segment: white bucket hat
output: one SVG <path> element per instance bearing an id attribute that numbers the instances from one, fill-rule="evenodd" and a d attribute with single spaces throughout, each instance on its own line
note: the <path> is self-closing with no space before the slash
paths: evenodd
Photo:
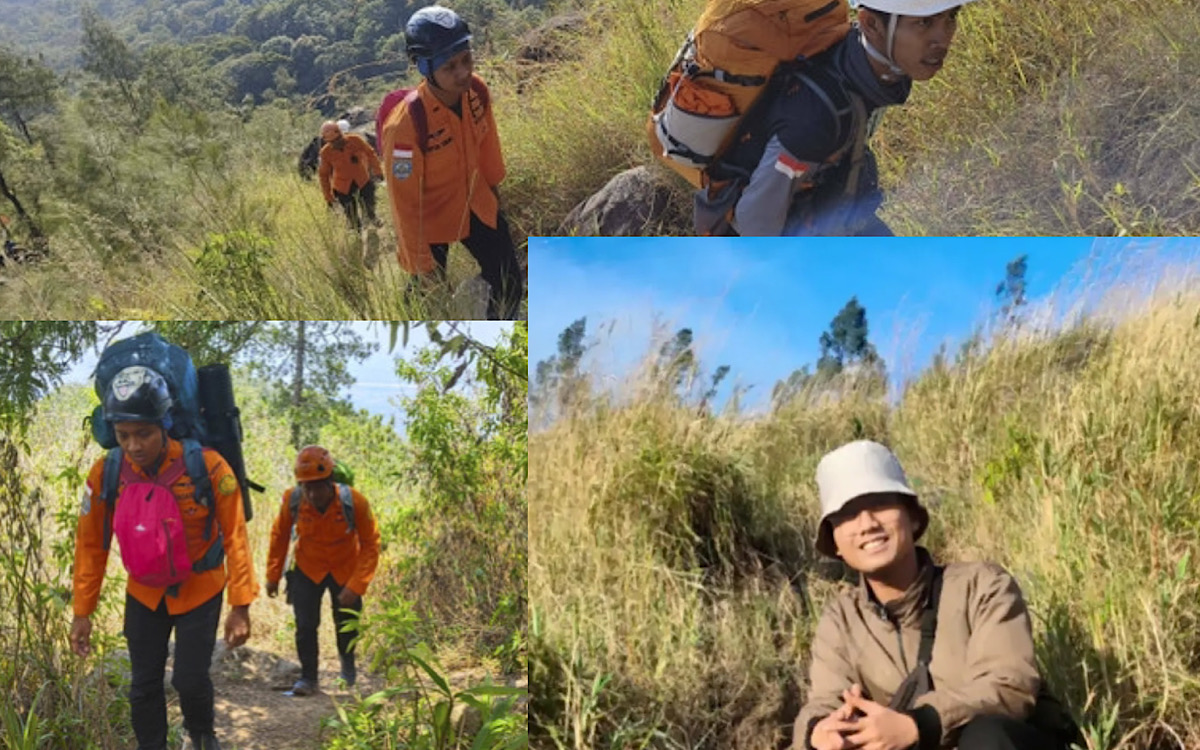
<path id="1" fill-rule="evenodd" d="M 838 557 L 828 518 L 858 497 L 875 494 L 897 494 L 911 499 L 910 504 L 916 524 L 914 539 L 919 539 L 928 524 L 928 513 L 920 504 L 915 493 L 909 485 L 898 459 L 887 447 L 873 441 L 859 440 L 844 445 L 825 455 L 818 465 L 816 475 L 822 513 L 818 528 L 816 547 L 818 551 L 830 557 Z"/>
<path id="2" fill-rule="evenodd" d="M 853 5 L 891 14 L 920 17 L 932 16 L 969 3 L 974 0 L 857 0 Z"/>

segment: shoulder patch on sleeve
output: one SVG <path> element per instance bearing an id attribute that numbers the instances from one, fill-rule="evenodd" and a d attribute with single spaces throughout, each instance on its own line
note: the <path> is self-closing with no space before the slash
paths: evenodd
<path id="1" fill-rule="evenodd" d="M 782 173 L 790 179 L 795 179 L 799 177 L 803 177 L 813 171 L 814 164 L 800 160 L 783 151 L 776 160 L 775 165 L 775 169 Z"/>
<path id="2" fill-rule="evenodd" d="M 223 495 L 231 495 L 237 490 L 238 486 L 236 478 L 231 474 L 225 474 L 220 480 L 218 486 L 218 492 Z"/>

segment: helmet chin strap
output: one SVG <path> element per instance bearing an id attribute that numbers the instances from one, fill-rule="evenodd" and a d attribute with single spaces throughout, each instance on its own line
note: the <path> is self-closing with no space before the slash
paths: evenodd
<path id="1" fill-rule="evenodd" d="M 434 74 L 435 70 L 432 65 L 433 61 L 432 57 L 428 58 L 419 58 L 417 64 L 418 70 L 430 85 L 435 88 L 440 90 L 445 91 L 444 87 L 441 87 L 436 81 Z"/>
<path id="2" fill-rule="evenodd" d="M 865 32 L 859 35 L 864 48 L 869 57 L 888 67 L 889 71 L 880 77 L 886 82 L 894 82 L 906 76 L 903 70 L 896 65 L 893 59 L 896 27 L 898 23 L 899 14 L 894 13 L 890 15 L 887 29 L 886 54 L 879 52 L 869 41 Z"/>

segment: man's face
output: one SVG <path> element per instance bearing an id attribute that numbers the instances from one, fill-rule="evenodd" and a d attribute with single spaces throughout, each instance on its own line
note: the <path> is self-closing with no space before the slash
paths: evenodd
<path id="1" fill-rule="evenodd" d="M 448 94 L 460 97 L 468 91 L 473 70 L 473 59 L 472 52 L 468 49 L 456 55 L 434 71 L 433 80 L 436 85 Z"/>
<path id="2" fill-rule="evenodd" d="M 913 521 L 904 500 L 894 495 L 875 495 L 856 499 L 847 504 L 841 511 L 829 517 L 837 552 L 850 567 L 859 572 L 870 574 L 884 570 L 913 552 L 915 546 Z"/>
<path id="3" fill-rule="evenodd" d="M 129 457 L 132 462 L 144 469 L 150 467 L 160 456 L 164 447 L 164 440 L 163 431 L 160 425 L 152 422 L 132 421 L 114 423 L 114 430 L 118 443 L 125 455 Z"/>
<path id="4" fill-rule="evenodd" d="M 333 484 L 331 480 L 327 478 L 325 479 L 301 482 L 300 484 L 303 495 L 308 502 L 318 508 L 323 509 L 332 501 L 334 494 Z"/>
<path id="5" fill-rule="evenodd" d="M 934 77 L 942 68 L 957 28 L 957 18 L 960 8 L 956 7 L 930 17 L 901 16 L 898 20 L 892 53 L 893 62 L 915 81 L 925 81 Z M 882 17 L 872 14 L 876 22 L 869 38 L 875 47 L 883 51 L 886 47 L 886 31 L 887 23 Z"/>

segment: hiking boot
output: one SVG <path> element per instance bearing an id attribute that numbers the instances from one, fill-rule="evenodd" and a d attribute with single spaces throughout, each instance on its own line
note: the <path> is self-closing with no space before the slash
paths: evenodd
<path id="1" fill-rule="evenodd" d="M 296 681 L 290 691 L 284 694 L 289 696 L 302 697 L 309 696 L 317 692 L 317 684 L 313 681 L 307 680 L 302 678 Z"/>
<path id="2" fill-rule="evenodd" d="M 220 744 L 214 734 L 204 734 L 200 735 L 191 735 L 191 750 L 221 750 Z"/>
<path id="3" fill-rule="evenodd" d="M 350 655 L 341 657 L 341 671 L 339 676 L 344 682 L 347 687 L 353 687 L 356 683 L 356 669 L 355 660 L 353 655 Z"/>

